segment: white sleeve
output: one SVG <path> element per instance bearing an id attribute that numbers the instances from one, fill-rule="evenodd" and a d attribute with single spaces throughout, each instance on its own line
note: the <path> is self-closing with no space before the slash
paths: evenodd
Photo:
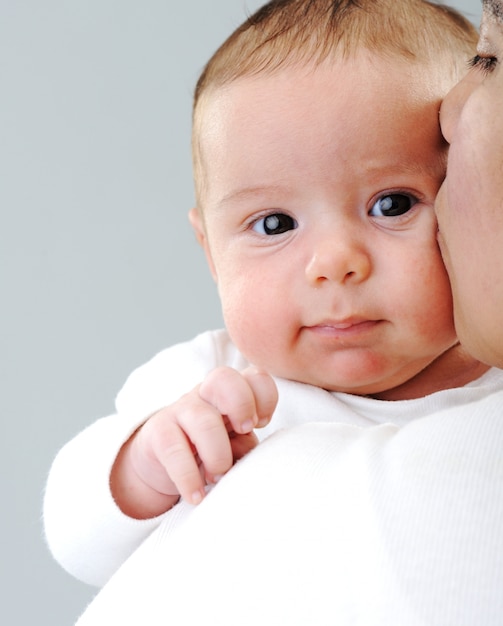
<path id="1" fill-rule="evenodd" d="M 53 556 L 69 573 L 86 583 L 99 586 L 103 585 L 118 567 L 159 523 L 160 519 L 138 520 L 127 517 L 120 511 L 111 495 L 108 477 L 118 451 L 135 429 L 135 425 L 117 415 L 101 419 L 83 431 L 61 449 L 51 467 L 44 500 L 44 519 L 46 538 Z M 175 506 L 171 515 L 177 515 Z"/>
<path id="2" fill-rule="evenodd" d="M 223 331 L 202 334 L 191 342 L 176 345 L 160 353 L 149 362 L 133 372 L 120 392 L 116 400 L 117 413 L 99 420 L 80 433 L 59 451 L 50 470 L 44 500 L 44 523 L 47 542 L 52 554 L 64 569 L 77 578 L 89 584 L 102 586 L 127 558 L 163 520 L 169 526 L 177 526 L 192 509 L 183 503 L 162 516 L 146 520 L 137 520 L 124 515 L 117 506 L 111 495 L 109 484 L 110 471 L 120 449 L 134 431 L 155 411 L 173 402 L 200 382 L 208 371 L 221 364 L 239 368 L 246 365 Z"/>

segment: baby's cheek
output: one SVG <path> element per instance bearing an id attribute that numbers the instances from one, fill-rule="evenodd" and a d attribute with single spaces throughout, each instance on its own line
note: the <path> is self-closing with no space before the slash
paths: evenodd
<path id="1" fill-rule="evenodd" d="M 441 276 L 437 284 L 436 294 L 434 289 L 429 299 L 430 304 L 418 319 L 418 326 L 421 334 L 432 342 L 439 344 L 439 349 L 443 345 L 446 347 L 450 346 L 456 339 L 456 334 L 454 324 L 452 300 L 450 285 L 448 281 Z M 424 309 L 424 300 L 422 305 Z"/>
<path id="2" fill-rule="evenodd" d="M 224 319 L 227 330 L 233 342 L 244 357 L 251 363 L 269 371 L 272 366 L 272 356 L 278 349 L 271 334 L 272 325 L 268 323 L 267 316 L 262 314 L 264 312 L 260 305 L 260 300 L 241 300 L 224 310 Z"/>
<path id="3" fill-rule="evenodd" d="M 260 333 L 260 320 L 257 314 L 257 308 L 261 305 L 242 290 L 227 290 L 225 295 L 221 295 L 222 311 L 226 328 L 233 342 L 244 356 L 251 360 L 251 356 L 254 346 L 257 347 L 261 344 Z"/>

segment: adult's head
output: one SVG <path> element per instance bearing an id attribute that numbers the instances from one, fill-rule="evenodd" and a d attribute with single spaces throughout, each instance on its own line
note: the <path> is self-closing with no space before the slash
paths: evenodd
<path id="1" fill-rule="evenodd" d="M 478 50 L 467 75 L 446 98 L 441 108 L 441 124 L 444 135 L 450 144 L 447 178 L 438 196 L 437 209 L 439 224 L 439 240 L 452 285 L 456 327 L 460 340 L 473 355 L 486 363 L 503 367 L 503 64 L 503 0 L 483 0 L 483 13 Z"/>

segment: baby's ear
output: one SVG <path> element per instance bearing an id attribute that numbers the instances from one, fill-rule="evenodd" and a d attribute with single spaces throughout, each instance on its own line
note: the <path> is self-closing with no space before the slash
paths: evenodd
<path id="1" fill-rule="evenodd" d="M 217 275 L 210 249 L 202 217 L 201 212 L 198 208 L 192 208 L 189 212 L 189 220 L 196 236 L 196 239 L 203 249 L 207 260 L 210 271 L 215 281 L 218 282 Z"/>

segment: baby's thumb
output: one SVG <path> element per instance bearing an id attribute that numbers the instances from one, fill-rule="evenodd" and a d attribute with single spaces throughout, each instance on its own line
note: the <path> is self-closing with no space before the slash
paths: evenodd
<path id="1" fill-rule="evenodd" d="M 278 401 L 278 393 L 276 385 L 273 379 L 268 373 L 253 366 L 250 366 L 241 372 L 242 376 L 246 379 L 253 393 L 255 399 L 256 411 L 258 419 L 257 427 L 261 428 L 269 424 L 272 417 Z"/>

